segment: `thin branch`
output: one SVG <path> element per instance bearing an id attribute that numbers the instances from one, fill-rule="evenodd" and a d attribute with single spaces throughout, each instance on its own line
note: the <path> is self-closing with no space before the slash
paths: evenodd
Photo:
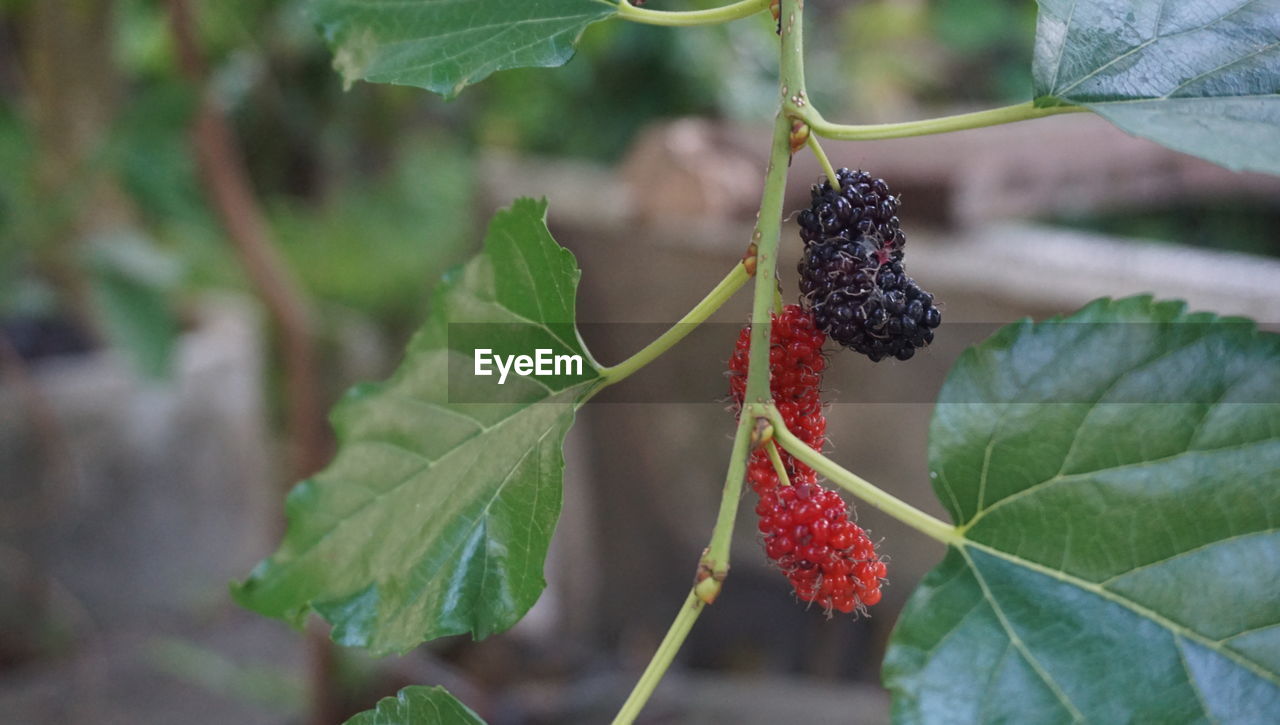
<path id="1" fill-rule="evenodd" d="M 615 725 L 626 725 L 634 721 L 674 657 L 706 602 L 713 601 L 729 568 L 729 548 L 740 501 L 750 440 L 755 421 L 747 411 L 750 404 L 761 403 L 769 398 L 770 384 L 769 359 L 772 309 L 777 286 L 776 273 L 784 195 L 791 150 L 791 131 L 793 116 L 785 100 L 776 117 L 770 158 L 752 243 L 755 253 L 756 284 L 754 289 L 748 375 L 743 410 L 739 420 L 715 526 L 709 546 L 700 563 L 698 583 L 688 597 L 647 669 L 615 719 Z M 794 92 L 800 98 L 804 93 L 803 55 L 801 45 L 803 0 L 782 0 L 780 87 L 784 96 Z"/>
<path id="2" fill-rule="evenodd" d="M 274 246 L 264 212 L 255 197 L 241 151 L 229 123 L 207 88 L 208 67 L 195 32 L 191 10 L 186 0 L 169 0 L 170 26 L 184 77 L 202 92 L 191 135 L 195 158 L 210 204 L 217 213 L 238 256 L 243 269 L 266 308 L 279 335 L 279 349 L 284 378 L 287 413 L 286 429 L 290 452 L 290 478 L 295 480 L 316 472 L 329 456 L 329 439 L 322 406 L 322 396 L 313 331 L 314 318 L 305 295 Z M 337 721 L 339 716 L 334 699 L 332 643 L 314 628 L 307 633 L 311 666 L 311 723 L 323 725 Z"/>
<path id="3" fill-rule="evenodd" d="M 744 403 L 762 402 L 770 398 L 769 356 L 772 312 L 777 287 L 776 272 L 783 203 L 790 151 L 790 120 L 783 112 L 779 112 L 775 124 L 770 164 L 766 177 L 758 221 L 753 235 L 757 248 L 757 273 L 754 293 L 748 368 Z M 729 565 L 729 550 L 745 473 L 746 449 L 741 450 L 735 445 L 713 535 L 703 562 L 711 571 L 727 573 Z M 740 420 L 737 440 L 741 440 L 745 430 L 748 435 L 754 423 L 744 412 Z"/>
<path id="4" fill-rule="evenodd" d="M 190 83 L 204 90 L 191 133 L 196 161 L 211 205 L 217 213 L 257 295 L 261 298 L 280 335 L 280 352 L 286 380 L 292 478 L 300 478 L 320 469 L 328 453 L 327 430 L 323 414 L 312 326 L 314 318 L 304 293 L 274 246 L 266 218 L 254 194 L 238 143 L 227 119 L 205 87 L 208 71 L 195 32 L 187 0 L 169 0 L 171 25 L 183 72 Z"/>
<path id="5" fill-rule="evenodd" d="M 613 721 L 613 725 L 630 725 L 637 717 L 665 674 L 679 649 L 705 605 L 691 590 L 661 643 L 632 691 Z"/>

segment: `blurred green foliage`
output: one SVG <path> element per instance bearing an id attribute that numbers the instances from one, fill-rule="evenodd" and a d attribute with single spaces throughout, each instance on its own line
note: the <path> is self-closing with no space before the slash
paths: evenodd
<path id="1" fill-rule="evenodd" d="M 416 327 L 421 321 L 433 285 L 445 270 L 463 261 L 474 249 L 474 217 L 467 212 L 473 197 L 472 168 L 467 153 L 439 138 L 408 138 L 402 143 L 393 167 L 371 184 L 342 190 L 340 202 L 319 206 L 283 196 L 272 201 L 270 215 L 277 237 L 290 263 L 299 271 L 308 287 L 324 300 L 370 314 L 402 331 Z"/>
<path id="2" fill-rule="evenodd" d="M 197 4 L 200 39 L 213 67 L 213 91 L 235 124 L 253 180 L 284 253 L 311 294 L 322 303 L 367 315 L 388 329 L 403 333 L 421 319 L 435 278 L 473 249 L 480 233 L 473 162 L 482 147 L 615 162 L 639 129 L 657 119 L 693 114 L 758 123 L 773 111 L 774 22 L 763 16 L 725 26 L 680 30 L 610 22 L 589 29 L 574 60 L 559 70 L 531 69 L 499 73 L 449 104 L 410 88 L 361 84 L 345 92 L 326 48 L 306 17 L 305 0 L 222 0 Z M 918 115 L 930 105 L 1018 101 L 1027 98 L 1035 3 L 1008 0 L 869 0 L 810 3 L 811 91 L 833 119 L 851 122 L 898 120 Z M 164 4 L 156 0 L 116 0 L 115 44 L 123 102 L 98 162 L 114 170 L 146 237 L 163 253 L 183 260 L 183 290 L 246 285 L 200 187 L 187 133 L 197 93 L 179 76 Z M 55 308 L 57 290 L 41 277 L 38 248 L 73 199 L 38 199 L 33 135 L 24 116 L 19 62 L 0 75 L 0 314 Z M 21 12 L 33 4 L 8 0 L 0 8 L 0 33 L 21 40 Z M 648 7 L 672 10 L 719 5 L 721 0 L 652 0 Z M 20 61 L 22 55 L 11 47 L 0 59 Z M 1182 232 L 1193 225 L 1178 222 L 1161 228 Z M 1261 235 L 1245 229 L 1235 239 Z"/>
<path id="3" fill-rule="evenodd" d="M 32 195 L 34 184 L 30 174 L 32 167 L 32 149 L 26 138 L 25 130 L 7 103 L 0 106 L 0 313 L 7 309 L 37 306 L 31 299 L 35 294 L 22 275 L 23 262 L 31 252 L 29 241 L 34 235 L 30 228 L 36 215 L 30 211 L 35 205 Z"/>
<path id="4" fill-rule="evenodd" d="M 948 50 L 947 76 L 950 81 L 945 89 L 948 99 L 979 104 L 994 101 L 1013 103 L 1027 100 L 1031 94 L 1030 68 L 1036 23 L 1037 4 L 1022 0 L 939 0 L 932 5 L 929 29 Z"/>
<path id="5" fill-rule="evenodd" d="M 364 86 L 345 94 L 330 67 L 330 56 L 305 18 L 301 1 L 198 3 L 200 38 L 213 66 L 213 92 L 234 122 L 254 184 L 283 252 L 321 308 L 336 303 L 398 330 L 412 327 L 421 316 L 435 278 L 467 253 L 475 236 L 469 135 L 412 90 Z M 54 200 L 39 197 L 37 146 L 18 83 L 0 85 L 0 315 L 55 315 L 62 306 L 39 260 L 49 244 L 87 250 L 79 255 L 98 318 L 109 338 L 132 347 L 155 370 L 162 356 L 136 331 L 160 328 L 155 311 L 140 308 L 135 281 L 110 260 L 138 260 L 139 238 L 152 237 L 158 252 L 181 260 L 188 273 L 181 278 L 188 293 L 211 287 L 243 288 L 247 285 L 201 187 L 187 132 L 197 103 L 196 91 L 179 76 L 164 5 L 153 0 L 119 0 L 115 33 L 122 99 L 105 143 L 92 163 L 107 168 L 124 191 L 140 230 L 85 239 L 58 240 L 58 207 L 77 203 L 66 189 Z M 132 309 L 145 324 L 130 328 L 117 313 Z M 22 16 L 0 17 L 19 36 Z"/>
<path id="6" fill-rule="evenodd" d="M 1025 101 L 1031 90 L 1030 64 L 1036 17 L 1036 3 L 1010 0 L 874 0 L 855 3 L 815 3 L 805 8 L 818 15 L 818 22 L 810 22 L 807 45 L 810 92 L 833 120 L 855 123 L 904 121 L 928 112 L 931 106 L 952 108 L 957 104 L 979 107 Z"/>
<path id="7" fill-rule="evenodd" d="M 462 96 L 458 102 L 475 115 L 478 142 L 540 153 L 585 157 L 610 162 L 623 155 L 636 132 L 656 119 L 692 115 L 729 118 L 757 123 L 772 114 L 776 95 L 772 22 L 761 16 L 727 26 L 685 29 L 666 29 L 619 22 L 598 23 L 585 34 L 573 61 L 552 73 L 540 68 L 500 72 Z M 718 2 L 681 3 L 681 7 L 712 7 Z"/>
<path id="8" fill-rule="evenodd" d="M 179 331 L 178 321 L 172 313 L 171 296 L 184 277 L 181 258 L 159 248 L 149 238 L 127 231 L 115 231 L 89 239 L 85 252 L 93 301 L 106 336 L 132 358 L 135 369 L 151 379 L 165 379 L 171 370 L 174 343 Z"/>

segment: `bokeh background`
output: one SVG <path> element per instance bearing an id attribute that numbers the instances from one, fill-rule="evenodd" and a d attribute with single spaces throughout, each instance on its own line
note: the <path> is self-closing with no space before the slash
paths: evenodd
<path id="1" fill-rule="evenodd" d="M 0 21 L 0 714 L 13 723 L 334 723 L 408 684 L 442 684 L 494 723 L 600 723 L 621 703 L 683 598 L 713 519 L 733 422 L 725 409 L 723 367 L 749 304 L 744 293 L 667 357 L 584 409 L 568 440 L 565 509 L 546 569 L 551 586 L 524 623 L 483 643 L 450 638 L 383 661 L 325 644 L 322 627 L 300 633 L 234 607 L 225 586 L 271 551 L 281 532 L 283 492 L 332 452 L 323 412 L 354 382 L 385 377 L 427 309 L 435 280 L 478 248 L 488 215 L 522 194 L 549 198 L 551 231 L 580 259 L 583 334 L 598 360 L 617 362 L 686 310 L 741 257 L 759 198 L 775 92 L 775 37 L 767 18 L 686 31 L 608 22 L 591 27 L 566 68 L 501 72 L 448 103 L 414 88 L 341 83 L 299 0 L 188 0 L 186 22 L 172 23 L 173 3 L 154 0 L 2 0 Z M 942 301 L 945 323 L 934 346 L 908 363 L 873 363 L 836 353 L 827 380 L 832 456 L 870 480 L 940 516 L 927 482 L 926 438 L 931 402 L 955 356 L 1007 320 L 1067 312 L 1098 296 L 1149 293 L 1188 300 L 1192 307 L 1280 322 L 1280 181 L 1227 171 L 1122 134 L 1099 119 L 1080 114 L 939 138 L 826 145 L 835 163 L 883 175 L 903 198 L 908 272 Z M 758 550 L 749 503 L 742 507 L 732 575 L 719 602 L 704 614 L 644 716 L 646 722 L 886 722 L 889 703 L 877 671 L 897 614 L 916 582 L 941 556 L 940 546 L 863 506 L 860 521 L 879 540 L 892 570 L 884 601 L 866 618 L 831 617 L 798 604 Z M 1035 4 L 1021 0 L 809 0 L 810 94 L 828 118 L 863 123 L 907 120 L 1027 100 Z M 801 209 L 819 168 L 806 152 L 795 156 L 786 208 Z M 790 221 L 784 229 L 783 285 L 791 296 L 799 241 Z M 652 0 L 650 8 L 683 9 L 715 3 Z"/>

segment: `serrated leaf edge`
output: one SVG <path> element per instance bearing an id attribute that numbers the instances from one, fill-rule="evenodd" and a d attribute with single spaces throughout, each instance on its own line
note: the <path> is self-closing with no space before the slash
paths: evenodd
<path id="1" fill-rule="evenodd" d="M 448 414 L 463 416 L 479 429 L 438 458 L 429 462 L 361 506 L 359 511 L 428 470 L 475 438 L 518 418 L 533 405 L 561 405 L 570 408 L 556 420 L 568 419 L 563 430 L 571 428 L 578 409 L 609 383 L 582 338 L 575 319 L 570 321 L 580 350 L 596 376 L 559 391 L 548 390 L 547 398 L 515 408 L 511 414 L 487 426 L 463 413 L 442 406 L 435 402 L 414 399 L 419 403 Z M 266 575 L 271 568 L 282 565 L 275 560 L 280 551 L 280 547 L 258 562 L 242 581 L 232 581 L 229 586 L 232 599 L 246 608 L 283 619 L 299 629 L 312 611 L 322 616 L 321 607 L 341 600 L 345 597 L 324 599 L 312 598 L 297 606 L 268 611 L 255 607 L 250 590 L 254 582 Z M 329 419 L 339 446 L 350 439 L 349 426 L 345 419 L 355 405 L 370 397 L 385 394 L 407 373 L 402 360 L 390 377 L 382 381 L 361 382 L 350 387 L 330 412 Z M 457 275 L 471 263 L 486 258 L 491 230 L 486 230 L 484 247 L 468 262 L 460 263 L 446 273 L 432 294 L 431 313 L 406 346 L 405 361 L 413 354 L 424 337 L 431 334 L 433 326 L 443 324 L 447 309 L 445 301 L 451 287 L 458 282 Z M 573 266 L 572 281 L 575 289 L 582 275 L 572 252 L 555 241 L 547 227 L 548 200 L 519 197 L 508 207 L 498 210 L 490 224 L 502 214 L 529 213 L 537 218 L 554 247 L 551 251 L 567 259 Z M 479 640 L 502 629 L 489 631 L 470 621 L 464 629 L 441 628 L 437 633 L 428 632 L 419 643 L 402 648 L 373 646 L 368 639 L 342 643 L 366 647 L 376 654 L 407 653 L 423 641 L 470 632 Z M 315 484 L 317 477 L 330 467 L 300 481 L 285 495 L 285 520 L 291 523 L 295 516 L 297 503 Z M 481 522 L 506 485 L 504 478 L 461 545 Z M 336 526 L 290 557 L 290 562 L 304 555 L 335 532 Z M 566 343 L 549 326 L 556 322 L 527 320 L 531 324 L 545 327 L 561 344 Z M 558 428 L 559 422 L 546 430 L 530 447 L 530 452 L 541 446 L 547 435 Z M 576 317 L 576 292 L 569 311 Z M 504 307 L 504 312 L 528 320 L 521 315 Z M 515 618 L 518 622 L 536 599 Z M 561 449 L 560 457 L 562 477 L 564 463 Z M 358 594 L 359 590 L 345 596 Z"/>
<path id="2" fill-rule="evenodd" d="M 992 609 L 1010 641 L 1046 685 L 1063 703 L 1078 722 L 1084 717 L 1057 684 L 1030 653 L 1012 628 L 969 552 L 969 547 L 1097 596 L 1122 607 L 1162 627 L 1173 635 L 1196 643 L 1226 658 L 1267 682 L 1280 687 L 1280 675 L 1244 655 L 1222 645 L 1225 641 L 1241 635 L 1237 632 L 1221 640 L 1213 640 L 1135 601 L 1093 582 L 995 548 L 970 538 L 966 534 L 982 516 L 1011 497 L 1007 497 L 985 508 L 980 507 L 966 523 L 956 527 L 959 544 L 952 547 L 960 554 L 983 594 L 983 599 Z M 1268 334 L 1258 328 L 1255 320 L 1238 316 L 1221 316 L 1208 312 L 1189 313 L 1187 304 L 1181 300 L 1156 300 L 1152 294 L 1115 299 L 1107 297 L 1095 300 L 1073 313 L 1056 316 L 1037 322 L 1027 317 L 1008 324 L 989 339 L 966 350 L 956 364 L 979 355 L 987 348 L 1008 349 L 1009 345 L 1028 329 L 1049 323 L 1074 324 L 1092 324 L 1088 318 L 1106 312 L 1144 311 L 1163 322 L 1223 322 L 1250 325 L 1246 338 L 1255 339 Z M 1209 542 L 1157 562 L 1149 562 L 1126 573 L 1176 558 L 1237 537 L 1230 537 Z M 934 471 L 958 511 L 962 510 L 942 471 Z M 1208 710 L 1189 670 L 1188 681 L 1207 715 Z M 1242 535 L 1275 534 L 1280 528 L 1267 528 L 1248 532 Z M 1056 477 L 1012 495 L 1019 498 L 1026 490 L 1035 490 Z M 990 454 L 989 441 L 984 467 Z M 1179 651 L 1185 669 L 1185 656 Z"/>

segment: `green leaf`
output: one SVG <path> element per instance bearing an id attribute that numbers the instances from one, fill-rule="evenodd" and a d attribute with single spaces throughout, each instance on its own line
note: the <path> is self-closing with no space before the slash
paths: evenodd
<path id="1" fill-rule="evenodd" d="M 106 333 L 112 344 L 124 352 L 141 375 L 154 379 L 163 379 L 171 373 L 172 356 L 179 336 L 180 326 L 171 300 L 183 276 L 182 264 L 173 255 L 158 247 L 150 240 L 133 231 L 118 231 L 91 238 L 86 248 L 92 295 Z"/>
<path id="2" fill-rule="evenodd" d="M 1126 131 L 1231 168 L 1280 174 L 1280 0 L 1198 0 L 1194 2 L 1169 2 L 1165 0 L 1041 0 L 1033 67 L 1035 93 L 1039 106 L 1063 102 L 1087 106 Z"/>
<path id="3" fill-rule="evenodd" d="M 960 357 L 944 386 L 930 431 L 930 466 L 935 490 L 964 537 L 911 597 L 893 636 L 883 672 L 899 722 L 1259 722 L 1280 712 L 1280 351 L 1280 336 L 1260 332 L 1246 320 L 1185 313 L 1184 305 L 1141 298 L 1095 302 L 1070 318 L 1010 325 Z"/>
<path id="4" fill-rule="evenodd" d="M 279 550 L 233 590 L 239 602 L 259 612 L 300 623 L 309 607 L 333 624 L 333 638 L 341 644 L 368 647 L 376 653 L 405 651 L 431 638 L 469 632 L 478 639 L 511 627 L 530 608 L 545 586 L 542 567 L 561 504 L 562 443 L 578 406 L 602 380 L 574 325 L 578 270 L 571 254 L 555 242 L 545 226 L 546 204 L 522 198 L 492 219 L 482 253 L 447 278 L 436 292 L 429 320 L 410 345 L 405 359 L 390 381 L 354 388 L 332 414 L 340 445 L 335 459 L 326 470 L 297 486 L 287 499 L 288 529 Z M 473 348 L 481 343 L 499 354 L 531 353 L 538 347 L 583 357 L 582 375 L 513 377 L 503 384 L 473 375 Z"/>
<path id="5" fill-rule="evenodd" d="M 373 710 L 363 712 L 346 721 L 346 725 L 485 725 L 479 716 L 456 699 L 442 687 L 411 686 L 403 689 L 396 696 L 382 699 Z"/>
<path id="6" fill-rule="evenodd" d="M 417 86 L 452 98 L 465 87 L 478 82 L 497 70 L 524 67 L 553 67 L 565 64 L 573 54 L 574 46 L 588 25 L 616 14 L 616 4 L 602 0 L 343 0 L 312 0 L 312 14 L 335 54 L 334 65 L 349 83 L 359 80 Z"/>

